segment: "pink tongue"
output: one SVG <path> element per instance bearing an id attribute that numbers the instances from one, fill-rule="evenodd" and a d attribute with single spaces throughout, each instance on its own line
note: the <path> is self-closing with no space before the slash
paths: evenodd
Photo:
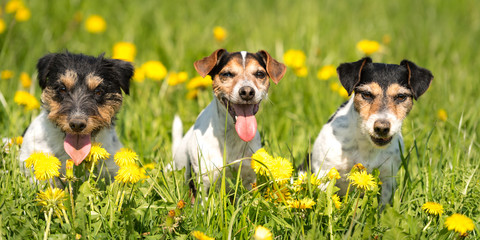
<path id="1" fill-rule="evenodd" d="M 253 113 L 254 109 L 254 104 L 231 104 L 237 116 L 235 127 L 236 131 L 239 136 L 243 141 L 248 142 L 252 140 L 255 136 L 257 129 L 257 122 L 255 117 Z"/>
<path id="2" fill-rule="evenodd" d="M 67 154 L 71 157 L 77 167 L 83 160 L 84 160 L 89 153 L 91 148 L 91 144 L 90 135 L 82 135 L 70 134 L 66 134 L 66 136 L 64 142 L 64 148 Z"/>

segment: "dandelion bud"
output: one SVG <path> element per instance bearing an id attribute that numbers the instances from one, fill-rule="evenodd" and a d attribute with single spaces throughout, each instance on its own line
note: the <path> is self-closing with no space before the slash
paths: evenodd
<path id="1" fill-rule="evenodd" d="M 175 217 L 175 211 L 174 210 L 170 210 L 168 213 L 168 216 L 172 218 Z"/>
<path id="2" fill-rule="evenodd" d="M 170 212 L 169 210 L 166 218 L 165 221 L 165 226 L 168 228 L 172 228 L 175 223 L 175 218 L 174 220 L 175 214 L 175 210 L 170 210 Z"/>
<path id="3" fill-rule="evenodd" d="M 177 208 L 179 209 L 183 209 L 185 206 L 185 201 L 184 200 L 180 200 L 177 204 Z"/>
<path id="4" fill-rule="evenodd" d="M 71 159 L 70 159 L 66 161 L 66 178 L 69 180 L 74 178 L 73 169 L 74 161 Z"/>
<path id="5" fill-rule="evenodd" d="M 340 179 L 341 177 L 338 171 L 334 166 L 328 173 L 327 175 L 330 180 L 336 179 Z"/>

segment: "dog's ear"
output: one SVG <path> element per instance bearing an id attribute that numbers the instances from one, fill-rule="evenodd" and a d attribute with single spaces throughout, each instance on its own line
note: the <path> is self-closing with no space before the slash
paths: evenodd
<path id="1" fill-rule="evenodd" d="M 424 94 L 429 87 L 433 78 L 433 76 L 431 72 L 425 68 L 419 67 L 412 62 L 411 62 L 407 60 L 402 60 L 404 61 L 401 61 L 400 65 L 405 67 L 407 69 L 408 79 L 408 84 L 411 89 L 413 93 L 414 99 L 416 100 L 423 94 Z"/>
<path id="2" fill-rule="evenodd" d="M 112 69 L 117 79 L 121 89 L 123 90 L 125 94 L 129 95 L 130 80 L 132 77 L 134 73 L 134 69 L 133 65 L 129 62 L 121 60 L 115 59 L 104 59 L 108 61 L 113 65 Z"/>
<path id="3" fill-rule="evenodd" d="M 38 73 L 37 78 L 40 86 L 42 90 L 46 87 L 47 83 L 48 74 L 50 71 L 51 65 L 53 61 L 59 54 L 55 53 L 51 53 L 53 54 L 48 54 L 39 59 L 36 66 L 37 68 Z"/>
<path id="4" fill-rule="evenodd" d="M 344 63 L 340 64 L 337 68 L 337 73 L 339 77 L 339 79 L 341 83 L 348 93 L 348 95 L 352 95 L 351 94 L 355 88 L 359 83 L 361 79 L 361 75 L 362 71 L 365 66 L 366 65 L 372 63 L 372 62 L 371 58 L 367 57 L 365 57 L 358 61 L 349 63 Z"/>
<path id="5" fill-rule="evenodd" d="M 121 88 L 125 94 L 129 95 L 130 80 L 134 73 L 134 69 L 133 65 L 129 62 L 123 60 L 115 59 L 104 58 L 105 53 L 103 53 L 98 56 L 97 61 L 99 61 L 103 68 L 109 71 L 109 75 L 111 73 L 113 77 L 118 83 Z"/>
<path id="6" fill-rule="evenodd" d="M 197 72 L 203 77 L 207 76 L 217 64 L 219 59 L 223 54 L 227 52 L 225 49 L 216 49 L 218 50 L 214 51 L 211 55 L 200 60 L 198 60 L 194 62 L 194 66 Z"/>
<path id="7" fill-rule="evenodd" d="M 284 75 L 286 71 L 286 66 L 282 63 L 279 62 L 273 58 L 272 58 L 268 52 L 264 50 L 257 51 L 257 55 L 261 56 L 265 63 L 267 73 L 275 84 L 277 84 L 281 80 Z"/>

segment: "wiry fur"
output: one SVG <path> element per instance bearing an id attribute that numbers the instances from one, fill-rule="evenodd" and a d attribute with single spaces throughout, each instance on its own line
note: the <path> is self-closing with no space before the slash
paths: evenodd
<path id="1" fill-rule="evenodd" d="M 124 61 L 104 58 L 103 55 L 96 57 L 70 53 L 69 52 L 49 54 L 41 58 L 37 63 L 39 85 L 42 89 L 42 111 L 34 120 L 25 132 L 20 154 L 20 163 L 23 168 L 24 162 L 33 152 L 39 151 L 53 154 L 62 161 L 62 171 L 65 166 L 64 162 L 70 158 L 64 149 L 65 134 L 86 134 L 91 135 L 91 142 L 101 142 L 103 147 L 108 151 L 112 157 L 106 161 L 108 170 L 111 176 L 114 176 L 119 167 L 113 163 L 113 155 L 122 147 L 114 128 L 115 116 L 122 104 L 122 89 L 127 95 L 129 91 L 129 81 L 133 74 L 133 66 L 129 63 Z"/>

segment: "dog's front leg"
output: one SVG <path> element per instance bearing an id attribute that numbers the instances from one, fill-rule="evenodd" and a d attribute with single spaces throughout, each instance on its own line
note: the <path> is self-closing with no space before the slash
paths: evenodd
<path id="1" fill-rule="evenodd" d="M 381 200 L 381 204 L 384 205 L 385 205 L 390 202 L 393 192 L 396 188 L 396 181 L 394 176 L 389 176 L 391 177 L 385 178 L 382 182 Z"/>
<path id="2" fill-rule="evenodd" d="M 218 179 L 221 173 L 223 166 L 223 157 L 221 153 L 210 150 L 202 148 L 197 151 L 194 151 L 195 157 L 193 157 L 191 162 L 193 171 L 197 176 L 193 176 L 197 185 L 198 186 L 203 186 L 203 190 L 207 193 L 211 186 L 217 183 L 217 179 Z"/>

